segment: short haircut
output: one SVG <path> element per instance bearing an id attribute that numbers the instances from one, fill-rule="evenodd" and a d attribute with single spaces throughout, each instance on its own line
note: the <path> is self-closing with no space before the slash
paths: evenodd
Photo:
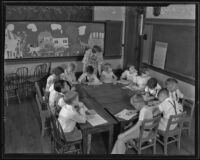
<path id="1" fill-rule="evenodd" d="M 164 88 L 160 89 L 158 93 L 158 97 L 162 95 L 169 97 L 169 92 L 167 88 Z"/>
<path id="2" fill-rule="evenodd" d="M 90 74 L 93 74 L 94 73 L 94 69 L 93 66 L 90 65 L 86 67 L 86 72 Z"/>
<path id="3" fill-rule="evenodd" d="M 157 85 L 158 83 L 157 79 L 153 78 L 151 78 L 147 81 L 147 85 L 150 89 L 154 89 Z"/>
<path id="4" fill-rule="evenodd" d="M 55 74 L 57 76 L 63 73 L 64 73 L 64 69 L 60 66 L 59 66 L 55 68 L 54 68 L 52 72 L 54 73 L 52 74 Z"/>
<path id="5" fill-rule="evenodd" d="M 110 67 L 111 69 L 112 65 L 110 63 L 106 63 L 103 65 L 103 69 L 106 70 Z"/>
<path id="6" fill-rule="evenodd" d="M 166 85 L 170 83 L 174 83 L 178 84 L 178 81 L 176 79 L 172 78 L 168 78 L 165 82 Z"/>
<path id="7" fill-rule="evenodd" d="M 129 70 L 130 67 L 134 67 L 134 68 L 136 67 L 132 64 L 128 64 L 126 68 L 124 69 Z"/>
<path id="8" fill-rule="evenodd" d="M 75 63 L 69 63 L 68 65 L 72 67 L 72 68 L 73 73 L 76 69 L 76 67 Z"/>
<path id="9" fill-rule="evenodd" d="M 69 91 L 64 95 L 63 99 L 65 102 L 65 103 L 69 104 L 73 104 L 71 103 L 78 97 L 78 93 L 74 91 Z"/>
<path id="10" fill-rule="evenodd" d="M 142 94 L 137 93 L 135 94 L 131 97 L 131 101 L 134 103 L 137 103 L 144 102 L 144 98 L 143 98 Z"/>
<path id="11" fill-rule="evenodd" d="M 58 92 L 61 92 L 61 89 L 64 88 L 64 85 L 66 82 L 71 90 L 72 85 L 71 87 L 71 85 L 68 81 L 59 79 L 57 79 L 56 81 L 55 79 L 54 86 L 54 90 Z"/>
<path id="12" fill-rule="evenodd" d="M 103 51 L 102 50 L 101 47 L 97 45 L 94 45 L 92 49 L 93 54 L 94 53 Z"/>
<path id="13" fill-rule="evenodd" d="M 144 73 L 142 74 L 144 74 L 148 71 L 150 70 L 146 67 L 144 67 L 140 69 L 140 74 Z"/>

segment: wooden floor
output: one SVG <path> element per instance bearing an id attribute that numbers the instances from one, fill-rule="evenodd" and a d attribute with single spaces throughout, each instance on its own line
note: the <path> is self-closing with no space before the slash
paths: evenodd
<path id="1" fill-rule="evenodd" d="M 39 114 L 36 103 L 34 99 L 34 95 L 22 99 L 22 101 L 19 105 L 17 99 L 10 99 L 9 106 L 5 106 L 5 153 L 52 153 L 52 149 L 50 139 L 47 134 L 44 138 L 40 138 L 40 119 Z M 186 133 L 182 134 L 181 144 L 181 148 L 182 149 L 178 150 L 175 143 L 170 144 L 168 148 L 168 155 L 194 155 L 195 150 L 194 147 L 194 124 L 193 122 L 192 133 L 190 138 Z M 92 138 L 91 154 L 106 154 L 106 151 L 103 136 L 100 134 L 95 134 Z M 163 154 L 163 150 L 161 146 L 157 143 L 157 154 Z M 147 149 L 142 152 L 143 154 L 148 155 L 152 155 L 152 149 Z M 134 150 L 129 149 L 126 154 L 135 154 Z"/>

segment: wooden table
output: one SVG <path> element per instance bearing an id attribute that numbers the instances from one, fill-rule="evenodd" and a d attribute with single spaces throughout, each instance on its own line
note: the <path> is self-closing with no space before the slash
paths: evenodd
<path id="1" fill-rule="evenodd" d="M 88 93 L 84 91 L 82 87 L 84 85 L 76 85 L 76 88 L 79 93 L 80 101 L 81 101 L 85 104 L 88 109 L 94 109 L 101 117 L 107 121 L 107 123 L 101 125 L 93 126 L 89 123 L 88 122 L 84 124 L 79 124 L 81 130 L 83 135 L 83 153 L 86 154 L 88 146 L 87 147 L 88 138 L 88 134 L 91 134 L 104 132 L 108 132 L 108 145 L 107 152 L 109 155 L 112 149 L 113 141 L 113 134 L 114 124 L 116 124 L 117 123 L 115 119 L 105 111 L 97 101 L 93 98 L 87 94 Z"/>

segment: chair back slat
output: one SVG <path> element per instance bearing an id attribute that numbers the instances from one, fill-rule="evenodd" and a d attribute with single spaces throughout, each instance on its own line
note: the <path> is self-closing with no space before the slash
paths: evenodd
<path id="1" fill-rule="evenodd" d="M 183 111 L 185 111 L 187 116 L 192 118 L 194 113 L 195 104 L 193 100 L 186 99 L 184 98 L 182 103 L 183 107 Z"/>
<path id="2" fill-rule="evenodd" d="M 36 94 L 37 94 L 40 101 L 41 102 L 43 102 L 43 100 L 40 88 L 37 81 L 36 83 L 35 81 Z"/>
<path id="3" fill-rule="evenodd" d="M 11 74 L 7 74 L 5 77 L 5 89 L 8 90 L 12 90 L 17 88 L 19 83 L 19 78 L 16 73 L 9 73 Z"/>
<path id="4" fill-rule="evenodd" d="M 24 83 L 28 78 L 28 68 L 26 67 L 21 67 L 16 70 L 16 74 L 18 75 L 19 79 L 19 83 Z"/>
<path id="5" fill-rule="evenodd" d="M 176 129 L 181 131 L 183 123 L 184 117 L 185 119 L 186 112 L 182 112 L 184 113 L 180 113 L 176 115 L 171 115 L 168 121 L 167 128 L 166 127 L 166 132 L 170 132 L 168 131 L 175 129 L 176 127 Z"/>
<path id="6" fill-rule="evenodd" d="M 40 64 L 42 65 L 37 65 L 34 70 L 34 77 L 42 77 L 46 75 L 47 73 L 47 64 Z"/>

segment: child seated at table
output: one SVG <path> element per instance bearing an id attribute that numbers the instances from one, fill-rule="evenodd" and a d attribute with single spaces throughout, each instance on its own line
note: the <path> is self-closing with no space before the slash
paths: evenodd
<path id="1" fill-rule="evenodd" d="M 56 80 L 55 81 L 53 85 L 52 84 L 49 90 L 50 94 L 49 95 L 49 106 L 51 110 L 51 111 L 54 115 L 56 113 L 56 109 L 55 107 L 57 104 L 59 99 L 65 95 L 63 94 L 66 94 L 71 88 L 71 86 L 69 82 L 64 80 L 58 80 L 60 79 Z"/>
<path id="2" fill-rule="evenodd" d="M 66 68 L 65 66 L 64 72 L 61 76 L 61 80 L 62 79 L 66 80 L 72 84 L 75 84 L 76 82 L 76 78 L 75 74 L 76 66 L 74 63 L 67 63 Z"/>
<path id="3" fill-rule="evenodd" d="M 169 91 L 165 88 L 164 88 L 160 90 L 158 94 L 158 98 L 160 102 L 160 104 L 156 107 L 154 107 L 158 109 L 157 111 L 157 115 L 160 111 L 163 115 L 160 121 L 158 129 L 163 130 L 161 131 L 165 131 L 166 130 L 169 118 L 172 115 L 176 115 L 182 112 L 182 108 L 178 105 L 178 102 L 173 100 L 169 95 Z M 176 124 L 170 127 L 170 130 L 173 130 L 176 126 Z M 156 115 L 156 112 L 155 113 Z"/>
<path id="4" fill-rule="evenodd" d="M 147 82 L 147 87 L 146 85 L 144 92 L 145 90 L 145 96 L 144 96 L 146 101 L 151 100 L 157 98 L 157 95 L 159 91 L 161 88 L 161 87 L 158 83 L 157 79 L 153 78 L 150 78 Z"/>
<path id="5" fill-rule="evenodd" d="M 115 83 L 117 79 L 116 75 L 114 74 L 112 68 L 111 64 L 107 63 L 105 63 L 103 69 L 103 71 L 101 75 L 100 80 L 105 83 Z"/>
<path id="6" fill-rule="evenodd" d="M 60 76 L 63 72 L 64 74 L 64 69 L 62 67 L 58 66 L 59 67 L 54 68 L 51 75 L 47 78 L 47 81 L 45 91 L 48 92 L 49 92 L 49 89 L 56 79 L 60 79 Z"/>
<path id="7" fill-rule="evenodd" d="M 94 68 L 91 66 L 87 66 L 86 68 L 86 72 L 85 73 L 81 73 L 83 74 L 79 77 L 78 82 L 90 85 L 97 85 L 101 83 L 99 79 L 98 79 L 96 74 L 94 72 Z"/>
<path id="8" fill-rule="evenodd" d="M 136 83 L 137 81 L 136 82 L 137 78 L 137 74 L 138 74 L 136 69 L 135 69 L 134 65 L 130 65 L 128 68 L 128 70 L 125 70 L 122 74 L 120 78 L 122 80 L 126 80 L 130 82 Z"/>
<path id="9" fill-rule="evenodd" d="M 150 119 L 153 118 L 152 111 L 153 110 L 149 107 L 145 105 L 145 102 L 141 94 L 136 94 L 132 97 L 131 98 L 131 103 L 139 112 L 139 118 L 137 123 L 129 129 L 123 133 L 122 133 L 119 135 L 117 140 L 114 146 L 111 154 L 125 154 L 126 148 L 126 142 L 127 144 L 130 140 L 133 144 L 132 138 L 133 139 L 139 138 L 140 131 L 140 127 L 142 123 L 142 121 L 146 119 Z M 146 130 L 144 133 L 144 136 L 147 136 L 148 134 L 148 132 Z"/>
<path id="10" fill-rule="evenodd" d="M 86 123 L 87 115 L 94 114 L 93 112 L 95 111 L 91 110 L 88 110 L 83 103 L 79 101 L 79 97 L 77 92 L 73 91 L 70 91 L 66 93 L 63 98 L 59 100 L 59 105 L 63 106 L 62 107 L 61 111 L 60 111 L 58 119 L 65 134 L 68 141 L 73 141 L 78 140 L 82 138 L 82 134 L 80 130 L 77 129 L 76 124 L 77 123 Z M 88 148 L 87 152 L 88 154 L 90 150 L 91 138 L 91 134 L 89 134 L 88 137 Z M 64 103 L 62 102 L 60 101 L 64 101 Z"/>
<path id="11" fill-rule="evenodd" d="M 146 87 L 147 83 L 147 81 L 151 78 L 149 74 L 149 72 L 147 68 L 142 68 L 140 72 L 140 76 L 137 76 L 137 85 L 139 89 L 144 89 Z"/>

